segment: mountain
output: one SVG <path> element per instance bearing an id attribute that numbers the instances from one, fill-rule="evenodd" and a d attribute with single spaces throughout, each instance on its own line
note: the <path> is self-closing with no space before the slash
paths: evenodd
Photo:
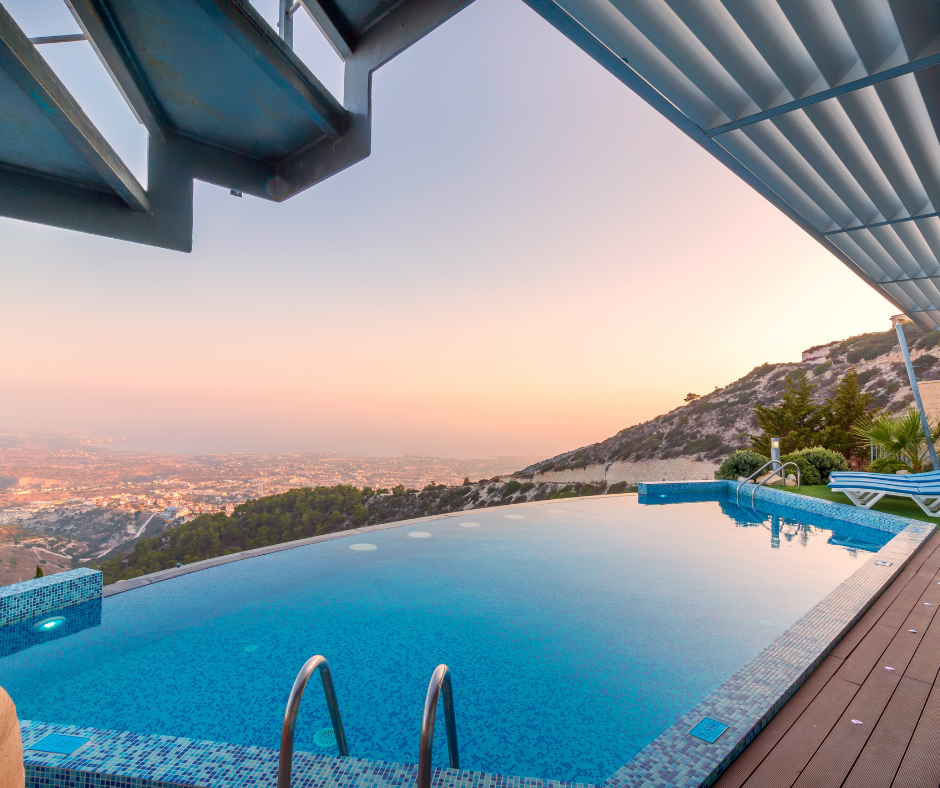
<path id="1" fill-rule="evenodd" d="M 814 396 L 817 401 L 828 397 L 847 370 L 854 366 L 865 390 L 875 393 L 874 405 L 892 412 L 905 408 L 913 399 L 896 334 L 894 329 L 885 332 L 866 334 L 804 350 L 800 363 L 764 363 L 734 382 L 649 421 L 622 430 L 611 438 L 535 463 L 515 475 L 535 482 L 633 484 L 644 481 L 711 478 L 726 455 L 749 444 L 749 434 L 758 431 L 753 409 L 756 404 L 769 405 L 778 401 L 788 375 L 804 371 L 815 385 Z M 905 333 L 918 380 L 940 380 L 940 330 L 926 333 L 912 324 L 905 324 Z"/>
<path id="2" fill-rule="evenodd" d="M 632 489 L 638 481 L 712 478 L 723 457 L 748 444 L 750 433 L 758 429 L 753 414 L 754 405 L 777 403 L 788 375 L 803 372 L 811 377 L 817 401 L 828 397 L 848 370 L 854 366 L 864 389 L 875 394 L 874 406 L 896 412 L 913 400 L 894 330 L 853 337 L 804 350 L 800 363 L 764 363 L 736 381 L 651 420 L 623 430 L 608 439 L 534 464 L 506 478 L 496 477 L 454 486 L 430 484 L 420 491 L 399 486 L 390 491 L 341 485 L 300 488 L 237 505 L 232 515 L 207 514 L 138 541 L 131 552 L 101 562 L 106 584 L 203 559 L 368 525 L 538 500 L 618 493 Z M 940 331 L 925 333 L 910 324 L 904 328 L 919 380 L 940 380 Z"/>

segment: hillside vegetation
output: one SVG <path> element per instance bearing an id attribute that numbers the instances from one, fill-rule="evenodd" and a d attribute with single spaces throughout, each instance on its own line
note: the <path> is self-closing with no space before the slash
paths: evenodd
<path id="1" fill-rule="evenodd" d="M 247 502 L 237 507 L 231 516 L 221 513 L 201 515 L 188 522 L 173 526 L 156 536 L 139 540 L 130 553 L 102 562 L 98 567 L 103 571 L 106 584 L 214 557 L 364 526 L 450 512 L 539 500 L 624 492 L 626 485 L 540 484 L 495 478 L 456 486 L 430 484 L 421 491 L 396 487 L 393 491 L 362 489 L 346 485 L 297 489 Z"/>
<path id="2" fill-rule="evenodd" d="M 812 398 L 820 403 L 830 398 L 847 371 L 854 366 L 863 391 L 873 394 L 871 406 L 891 412 L 903 410 L 913 400 L 895 330 L 862 335 L 810 349 L 829 351 L 825 360 L 778 364 L 764 363 L 730 385 L 699 397 L 691 393 L 689 403 L 647 422 L 624 429 L 609 439 L 562 454 L 527 467 L 519 475 L 531 478 L 539 474 L 613 463 L 686 457 L 717 461 L 750 444 L 750 436 L 759 430 L 754 406 L 770 406 L 779 401 L 788 380 L 804 372 L 814 385 Z M 926 333 L 912 324 L 905 324 L 905 331 L 918 380 L 940 379 L 940 330 Z"/>
<path id="3" fill-rule="evenodd" d="M 537 463 L 507 479 L 497 478 L 454 486 L 430 484 L 420 491 L 398 487 L 391 491 L 341 485 L 300 489 L 243 503 L 229 516 L 221 514 L 204 515 L 137 542 L 132 552 L 100 563 L 107 584 L 184 564 L 261 547 L 359 527 L 419 517 L 536 500 L 625 492 L 627 484 L 540 482 L 537 474 L 613 463 L 689 457 L 719 461 L 751 443 L 760 423 L 780 416 L 778 404 L 799 396 L 801 387 L 819 406 L 835 404 L 837 391 L 851 369 L 857 370 L 852 385 L 857 393 L 861 389 L 865 406 L 895 412 L 905 409 L 912 397 L 894 331 L 859 336 L 813 349 L 828 354 L 825 360 L 761 365 L 733 383 L 701 397 L 690 393 L 688 404 L 642 424 L 623 430 L 611 438 Z M 924 380 L 940 378 L 940 331 L 925 333 L 911 324 L 905 328 L 916 372 Z"/>

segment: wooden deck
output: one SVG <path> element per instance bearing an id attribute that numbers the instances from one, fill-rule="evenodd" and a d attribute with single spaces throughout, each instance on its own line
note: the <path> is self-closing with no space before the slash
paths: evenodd
<path id="1" fill-rule="evenodd" d="M 940 583 L 940 531 L 926 542 L 901 574 L 768 725 L 716 782 L 716 788 L 889 788 L 935 788 L 940 785 L 940 639 Z"/>

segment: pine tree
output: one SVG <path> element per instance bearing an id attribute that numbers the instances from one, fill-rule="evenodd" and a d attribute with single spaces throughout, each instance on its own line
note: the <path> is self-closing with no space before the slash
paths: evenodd
<path id="1" fill-rule="evenodd" d="M 805 374 L 796 377 L 788 376 L 785 383 L 781 402 L 775 406 L 755 406 L 754 411 L 759 426 L 763 433 L 759 436 L 750 435 L 752 447 L 765 456 L 770 456 L 769 440 L 772 436 L 781 438 L 781 453 L 786 454 L 802 448 L 819 445 L 825 410 L 812 401 L 813 385 Z"/>
<path id="2" fill-rule="evenodd" d="M 827 401 L 825 409 L 825 422 L 821 437 L 821 445 L 841 453 L 848 458 L 859 455 L 863 449 L 860 438 L 852 430 L 852 426 L 860 422 L 870 409 L 874 395 L 870 393 L 863 393 L 858 383 L 857 370 L 853 366 L 841 380 L 833 396 Z"/>

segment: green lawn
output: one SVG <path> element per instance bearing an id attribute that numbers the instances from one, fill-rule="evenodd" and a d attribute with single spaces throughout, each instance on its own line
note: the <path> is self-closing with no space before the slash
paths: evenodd
<path id="1" fill-rule="evenodd" d="M 917 505 L 914 501 L 908 498 L 886 496 L 873 506 L 872 510 L 911 519 L 915 519 L 930 522 L 936 525 L 940 524 L 940 518 L 932 518 L 927 516 Z M 849 505 L 853 505 L 846 495 L 834 492 L 824 485 L 804 485 L 800 491 L 795 488 L 787 488 L 787 492 L 805 495 L 830 501 Z"/>

